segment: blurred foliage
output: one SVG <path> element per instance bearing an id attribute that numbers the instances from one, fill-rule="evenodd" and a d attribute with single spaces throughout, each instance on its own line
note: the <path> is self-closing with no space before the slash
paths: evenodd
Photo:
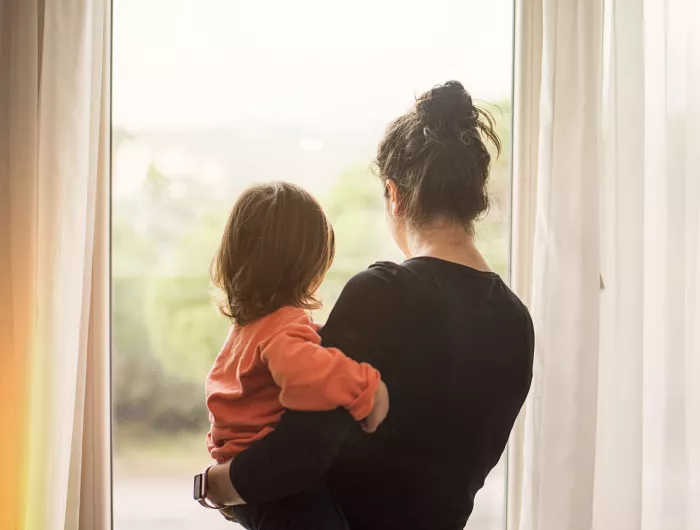
<path id="1" fill-rule="evenodd" d="M 209 281 L 209 264 L 216 250 L 231 203 L 195 176 L 175 180 L 152 164 L 137 193 L 116 200 L 113 211 L 114 339 L 113 372 L 114 398 L 117 433 L 140 431 L 164 433 L 204 430 L 209 422 L 204 400 L 204 379 L 227 333 L 230 322 L 218 313 L 215 304 L 216 293 Z M 348 279 L 377 259 L 402 260 L 385 226 L 381 185 L 367 162 L 350 167 L 338 176 L 328 193 L 320 198 L 336 232 L 336 260 L 319 292 L 325 307 L 314 316 L 320 321 L 324 320 Z M 503 143 L 502 156 L 493 160 L 490 180 L 491 210 L 477 227 L 477 241 L 492 267 L 501 274 L 507 275 L 510 196 L 510 107 L 492 108 Z M 118 142 L 139 141 L 120 130 Z"/>
<path id="2" fill-rule="evenodd" d="M 198 277 L 165 277 L 155 278 L 149 287 L 146 305 L 146 323 L 154 352 L 162 364 L 163 368 L 174 376 L 203 383 L 205 377 L 226 337 L 230 322 L 216 311 L 207 276 Z"/>
<path id="3" fill-rule="evenodd" d="M 153 353 L 148 329 L 146 325 L 143 311 L 148 280 L 136 278 L 115 278 L 113 318 L 114 324 L 113 371 L 114 407 L 118 437 L 122 426 L 137 425 L 171 433 L 201 429 L 207 424 L 208 418 L 204 400 L 204 381 L 176 377 L 166 371 Z"/>
<path id="4" fill-rule="evenodd" d="M 168 261 L 172 275 L 155 277 L 149 282 L 146 301 L 145 315 L 153 350 L 165 369 L 174 375 L 187 379 L 203 381 L 215 357 L 224 341 L 231 322 L 217 311 L 215 302 L 218 294 L 211 285 L 208 274 L 211 260 L 218 246 L 228 212 L 222 211 L 214 213 L 204 213 L 196 223 L 180 237 L 174 240 Z"/>

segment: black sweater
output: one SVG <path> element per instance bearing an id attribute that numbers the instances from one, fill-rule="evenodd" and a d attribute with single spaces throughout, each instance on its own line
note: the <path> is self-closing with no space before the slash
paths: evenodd
<path id="1" fill-rule="evenodd" d="M 380 371 L 390 393 L 390 413 L 375 435 L 365 435 L 345 410 L 326 412 L 285 412 L 277 429 L 234 459 L 231 476 L 235 488 L 247 502 L 273 502 L 315 485 L 325 476 L 330 491 L 342 507 L 352 528 L 366 530 L 447 530 L 463 528 L 472 511 L 475 495 L 503 452 L 515 420 L 529 390 L 532 374 L 534 334 L 529 312 L 496 274 L 486 273 L 435 258 L 422 257 L 409 260 L 403 264 L 378 263 L 349 280 L 321 333 L 324 345 L 337 347 L 354 359 L 371 363 Z"/>

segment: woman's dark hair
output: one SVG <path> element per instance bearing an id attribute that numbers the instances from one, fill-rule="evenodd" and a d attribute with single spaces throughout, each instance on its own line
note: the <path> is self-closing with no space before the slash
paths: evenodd
<path id="1" fill-rule="evenodd" d="M 333 230 L 318 202 L 304 189 L 290 183 L 276 182 L 252 187 L 243 192 L 236 202 L 229 217 L 219 249 L 213 261 L 211 274 L 214 284 L 225 292 L 226 298 L 219 305 L 221 312 L 240 325 L 245 325 L 285 306 L 315 309 L 321 305 L 314 297 L 314 292 L 332 264 L 335 246 Z"/>
<path id="2" fill-rule="evenodd" d="M 376 163 L 380 177 L 385 184 L 389 178 L 396 184 L 399 196 L 399 215 L 405 221 L 415 226 L 422 226 L 438 219 L 456 222 L 471 230 L 476 219 L 488 209 L 488 195 L 486 186 L 489 173 L 491 157 L 485 144 L 486 139 L 492 141 L 500 155 L 501 143 L 495 129 L 495 120 L 489 112 L 474 105 L 470 95 L 458 81 L 449 81 L 430 90 L 420 96 L 410 111 L 392 122 L 378 148 Z"/>

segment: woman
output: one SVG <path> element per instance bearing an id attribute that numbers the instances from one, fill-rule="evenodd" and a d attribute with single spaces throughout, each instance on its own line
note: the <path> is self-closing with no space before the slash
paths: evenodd
<path id="1" fill-rule="evenodd" d="M 221 504 L 303 502 L 305 492 L 324 487 L 344 513 L 351 528 L 364 530 L 463 529 L 472 511 L 474 497 L 505 448 L 512 426 L 530 388 L 535 333 L 527 310 L 488 265 L 474 244 L 474 221 L 488 209 L 487 184 L 490 162 L 485 139 L 500 147 L 491 115 L 473 105 L 470 96 L 459 82 L 448 82 L 421 95 L 411 111 L 392 122 L 378 149 L 377 165 L 384 188 L 387 222 L 395 240 L 407 259 L 403 264 L 378 263 L 349 280 L 321 333 L 324 345 L 338 347 L 349 356 L 377 367 L 389 388 L 391 407 L 387 420 L 373 436 L 364 435 L 346 411 L 319 412 L 286 412 L 275 430 L 229 463 L 210 469 L 210 499 Z M 265 521 L 248 520 L 245 525 L 259 528 Z M 333 503 L 329 502 L 318 508 L 326 511 Z"/>

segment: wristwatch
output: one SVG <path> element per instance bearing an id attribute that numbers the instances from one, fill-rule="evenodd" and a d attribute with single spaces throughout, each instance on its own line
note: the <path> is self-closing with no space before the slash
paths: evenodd
<path id="1" fill-rule="evenodd" d="M 208 491 L 208 473 L 212 466 L 209 466 L 201 473 L 194 476 L 194 487 L 193 496 L 196 501 L 206 508 L 219 510 L 227 508 L 227 506 L 214 503 L 207 499 Z"/>

